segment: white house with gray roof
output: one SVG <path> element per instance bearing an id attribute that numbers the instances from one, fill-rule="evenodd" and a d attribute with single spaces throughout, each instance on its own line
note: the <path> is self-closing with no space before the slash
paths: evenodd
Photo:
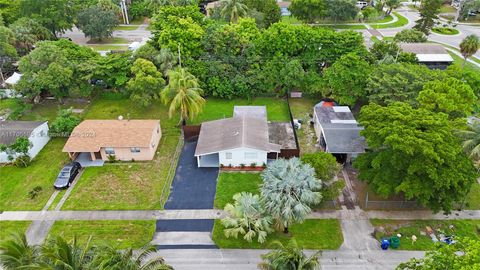
<path id="1" fill-rule="evenodd" d="M 202 123 L 195 153 L 198 167 L 218 167 L 222 165 L 237 167 L 242 165 L 249 166 L 254 162 L 257 167 L 267 163 L 267 155 L 270 153 L 280 153 L 281 145 L 270 142 L 266 110 L 265 106 L 234 106 L 234 117 L 206 122 Z"/>
<path id="2" fill-rule="evenodd" d="M 452 57 L 443 46 L 439 44 L 425 43 L 399 43 L 399 46 L 403 52 L 415 54 L 417 58 L 419 63 L 424 64 L 428 67 L 432 69 L 446 69 L 454 60 Z"/>
<path id="3" fill-rule="evenodd" d="M 8 146 L 14 143 L 17 138 L 23 137 L 28 138 L 30 144 L 30 148 L 28 152 L 29 156 L 33 159 L 43 148 L 47 144 L 50 139 L 48 132 L 49 130 L 47 121 L 0 121 L 0 144 Z M 6 152 L 0 152 L 0 163 L 6 163 L 10 161 Z"/>
<path id="4" fill-rule="evenodd" d="M 317 138 L 320 145 L 326 152 L 334 154 L 345 154 L 348 156 L 354 156 L 365 151 L 365 139 L 360 135 L 360 131 L 364 129 L 360 126 L 359 126 L 348 106 L 324 106 L 321 102 L 314 107 L 314 127 Z"/>

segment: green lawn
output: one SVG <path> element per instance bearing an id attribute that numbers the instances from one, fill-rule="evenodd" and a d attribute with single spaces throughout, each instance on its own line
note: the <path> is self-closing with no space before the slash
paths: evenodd
<path id="1" fill-rule="evenodd" d="M 463 65 L 464 59 L 461 57 L 452 52 L 448 51 L 448 52 L 452 57 L 454 60 L 453 64 L 461 67 Z M 480 71 L 480 67 L 477 66 L 469 62 L 466 62 L 464 68 L 473 71 L 478 72 Z"/>
<path id="2" fill-rule="evenodd" d="M 459 34 L 459 31 L 457 29 L 445 27 L 434 27 L 433 29 L 432 27 L 432 32 L 443 35 L 455 35 Z"/>
<path id="3" fill-rule="evenodd" d="M 104 244 L 113 245 L 119 249 L 132 248 L 139 248 L 149 243 L 152 239 L 155 229 L 155 221 L 151 220 L 147 221 L 140 221 L 109 220 L 105 221 L 56 221 L 53 225 L 48 237 L 52 237 L 58 235 L 65 237 L 67 240 L 71 240 L 75 236 L 80 244 L 84 244 L 91 235 L 92 238 L 91 243 L 99 245 Z"/>
<path id="4" fill-rule="evenodd" d="M 480 185 L 477 181 L 472 187 L 467 197 L 467 205 L 466 209 L 475 210 L 480 210 Z"/>
<path id="5" fill-rule="evenodd" d="M 293 24 L 301 24 L 302 22 L 295 17 L 293 16 L 282 16 L 281 19 L 281 21 L 286 23 Z"/>
<path id="6" fill-rule="evenodd" d="M 107 38 L 100 40 L 91 40 L 86 43 L 89 44 L 91 45 L 94 44 L 127 44 L 131 43 L 130 41 L 124 38 L 120 37 L 110 37 L 112 38 Z"/>
<path id="7" fill-rule="evenodd" d="M 89 47 L 96 51 L 103 51 L 120 50 L 127 50 L 128 48 L 128 46 L 124 45 L 112 45 L 109 44 L 105 45 L 88 45 L 88 47 Z"/>
<path id="8" fill-rule="evenodd" d="M 301 154 L 306 153 L 312 153 L 318 151 L 318 150 L 315 146 L 317 138 L 314 129 L 308 124 L 310 120 L 309 114 L 313 114 L 313 108 L 320 100 L 316 98 L 311 98 L 305 97 L 303 98 L 293 98 L 289 99 L 290 107 L 294 118 L 303 120 L 302 128 L 299 130 L 297 130 L 297 135 L 300 147 Z"/>
<path id="9" fill-rule="evenodd" d="M 13 166 L 6 166 L 0 167 L 0 199 L 0 210 L 41 210 L 50 197 L 54 190 L 52 185 L 59 171 L 64 164 L 68 162 L 68 155 L 62 152 L 63 145 L 65 144 L 65 139 L 56 138 L 51 140 L 41 151 L 35 158 L 30 166 L 26 168 L 20 168 Z M 28 198 L 28 194 L 33 188 L 39 186 L 42 188 L 37 197 L 33 199 Z"/>
<path id="10" fill-rule="evenodd" d="M 220 173 L 217 183 L 216 196 L 215 195 L 214 207 L 218 209 L 223 209 L 227 203 L 233 202 L 232 198 L 236 193 L 245 192 L 250 192 L 254 194 L 259 194 L 259 187 L 262 182 L 262 177 L 261 179 L 260 173 Z"/>
<path id="11" fill-rule="evenodd" d="M 7 239 L 11 236 L 11 234 L 21 233 L 25 233 L 31 223 L 30 221 L 0 221 L 0 242 L 1 242 Z"/>
<path id="12" fill-rule="evenodd" d="M 341 230 L 339 221 L 335 219 L 318 219 L 316 220 L 306 220 L 301 224 L 296 224 L 291 226 L 289 235 L 287 235 L 282 232 L 275 232 L 269 235 L 266 242 L 263 244 L 253 241 L 249 243 L 240 237 L 238 239 L 230 238 L 226 238 L 223 231 L 223 227 L 220 220 L 215 220 L 212 239 L 219 248 L 261 249 L 270 249 L 275 247 L 271 242 L 276 240 L 285 243 L 292 237 L 294 237 L 301 248 L 310 249 L 324 249 L 333 250 L 338 249 L 343 242 L 343 236 Z"/>
<path id="13" fill-rule="evenodd" d="M 66 100 L 63 104 L 59 104 L 57 100 L 46 100 L 39 104 L 35 104 L 31 109 L 24 112 L 20 119 L 20 120 L 29 121 L 48 120 L 50 125 L 53 122 L 57 115 L 59 110 L 62 109 L 74 108 L 75 109 L 85 109 L 88 107 L 88 103 L 84 102 L 77 102 L 70 100 Z"/>
<path id="14" fill-rule="evenodd" d="M 124 164 L 119 163 L 111 164 L 106 164 L 102 167 L 92 167 L 86 168 L 71 194 L 63 206 L 61 210 L 112 210 L 157 209 L 163 208 L 164 198 L 160 199 L 164 188 L 168 192 L 164 195 L 168 196 L 169 185 L 173 174 L 169 176 L 168 174 L 178 140 L 178 135 L 164 135 L 158 147 L 156 156 L 153 161 L 145 162 L 139 162 Z"/>
<path id="15" fill-rule="evenodd" d="M 398 17 L 398 20 L 395 22 L 387 24 L 371 24 L 371 27 L 377 29 L 388 28 L 392 28 L 401 27 L 407 25 L 409 21 L 408 20 L 407 18 L 401 15 L 397 12 L 393 12 L 394 15 Z"/>
<path id="16" fill-rule="evenodd" d="M 124 30 L 129 31 L 138 29 L 139 26 L 137 25 L 119 25 L 114 28 L 114 30 Z"/>
<path id="17" fill-rule="evenodd" d="M 207 121 L 215 120 L 225 118 L 232 117 L 233 113 L 233 107 L 236 105 L 253 105 L 257 106 L 261 105 L 265 105 L 267 109 L 268 120 L 273 121 L 281 121 L 283 122 L 290 121 L 288 110 L 288 106 L 285 99 L 278 98 L 274 98 L 258 97 L 250 100 L 244 99 L 234 99 L 230 100 L 213 98 L 208 98 L 201 114 L 197 118 L 192 121 L 194 124 L 198 124 Z"/>
<path id="18" fill-rule="evenodd" d="M 434 248 L 435 244 L 428 235 L 422 235 L 421 232 L 426 232 L 426 226 L 432 227 L 438 239 L 441 232 L 442 232 L 446 235 L 454 235 L 457 237 L 471 237 L 469 238 L 480 240 L 480 220 L 451 220 L 447 221 L 439 220 L 420 220 L 408 221 L 390 220 L 372 219 L 371 221 L 373 226 L 377 227 L 377 232 L 375 236 L 378 240 L 400 233 L 402 236 L 400 239 L 400 245 L 399 249 L 406 250 L 430 250 Z M 413 245 L 411 239 L 412 234 L 417 237 L 417 241 Z M 385 233 L 378 232 L 378 227 L 384 227 Z M 450 225 L 453 225 L 453 229 L 449 229 Z"/>
<path id="19" fill-rule="evenodd" d="M 456 13 L 457 11 L 457 9 L 448 4 L 445 4 L 440 8 L 439 13 Z"/>

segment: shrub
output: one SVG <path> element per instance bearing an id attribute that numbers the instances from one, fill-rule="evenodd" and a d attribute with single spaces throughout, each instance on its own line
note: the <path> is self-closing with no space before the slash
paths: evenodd
<path id="1" fill-rule="evenodd" d="M 50 128 L 50 132 L 53 133 L 60 134 L 65 133 L 63 134 L 69 135 L 73 130 L 80 122 L 79 118 L 73 114 L 72 108 L 68 109 L 63 109 L 59 111 L 57 116 L 55 120 L 53 122 Z"/>
<path id="2" fill-rule="evenodd" d="M 240 166 L 242 169 L 245 168 L 246 165 L 242 163 L 241 162 Z"/>
<path id="3" fill-rule="evenodd" d="M 253 162 L 249 165 L 254 168 L 254 166 L 255 168 L 257 164 L 254 162 Z"/>
<path id="4" fill-rule="evenodd" d="M 35 186 L 30 192 L 29 190 L 28 197 L 31 199 L 35 199 L 38 195 L 43 189 L 41 186 Z"/>
<path id="5" fill-rule="evenodd" d="M 112 163 L 115 163 L 117 160 L 115 155 L 108 155 L 108 161 Z"/>
<path id="6" fill-rule="evenodd" d="M 17 157 L 13 163 L 15 166 L 23 168 L 28 167 L 31 163 L 31 159 L 29 155 L 21 155 Z"/>
<path id="7" fill-rule="evenodd" d="M 220 164 L 220 168 L 224 168 L 225 167 L 224 164 Z"/>

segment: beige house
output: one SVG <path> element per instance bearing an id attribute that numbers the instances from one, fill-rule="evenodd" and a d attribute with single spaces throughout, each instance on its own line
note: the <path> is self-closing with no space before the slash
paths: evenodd
<path id="1" fill-rule="evenodd" d="M 114 156 L 116 160 L 152 160 L 159 143 L 162 134 L 159 120 L 85 120 L 78 125 L 73 131 L 63 149 L 63 152 L 67 152 L 72 160 L 76 159 L 80 155 L 84 156 L 87 154 L 92 161 L 99 160 L 108 160 L 110 156 Z"/>

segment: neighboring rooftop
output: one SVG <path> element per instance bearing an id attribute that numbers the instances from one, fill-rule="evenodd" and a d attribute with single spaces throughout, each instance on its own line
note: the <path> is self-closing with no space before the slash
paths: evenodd
<path id="1" fill-rule="evenodd" d="M 280 145 L 270 143 L 269 138 L 267 121 L 264 119 L 253 117 L 242 116 L 206 122 L 202 123 L 198 141 L 195 153 L 196 156 L 214 153 L 221 151 L 243 147 L 266 151 L 269 152 L 280 152 Z"/>
<path id="2" fill-rule="evenodd" d="M 348 106 L 322 106 L 319 102 L 314 109 L 320 123 L 324 129 L 329 128 L 348 128 L 352 126 L 357 126 L 358 124 L 350 110 Z"/>
<path id="3" fill-rule="evenodd" d="M 15 72 L 11 75 L 11 76 L 6 79 L 5 82 L 6 84 L 13 85 L 17 84 L 20 79 L 21 79 L 22 75 L 22 74 Z"/>
<path id="4" fill-rule="evenodd" d="M 103 147 L 150 147 L 151 142 L 154 130 L 159 126 L 159 120 L 83 120 L 73 131 L 63 149 L 63 152 L 97 152 Z"/>
<path id="5" fill-rule="evenodd" d="M 439 44 L 425 43 L 398 43 L 403 52 L 412 53 L 416 54 L 417 58 L 418 58 L 419 62 L 453 62 L 453 59 L 447 51 L 443 46 Z"/>
<path id="6" fill-rule="evenodd" d="M 0 121 L 0 144 L 9 145 L 15 142 L 16 138 L 21 137 L 30 137 L 30 136 L 34 129 L 45 123 L 47 121 Z"/>
<path id="7" fill-rule="evenodd" d="M 266 120 L 267 119 L 267 115 L 266 106 L 234 106 L 233 118 L 234 117 L 244 117 L 258 118 Z"/>

